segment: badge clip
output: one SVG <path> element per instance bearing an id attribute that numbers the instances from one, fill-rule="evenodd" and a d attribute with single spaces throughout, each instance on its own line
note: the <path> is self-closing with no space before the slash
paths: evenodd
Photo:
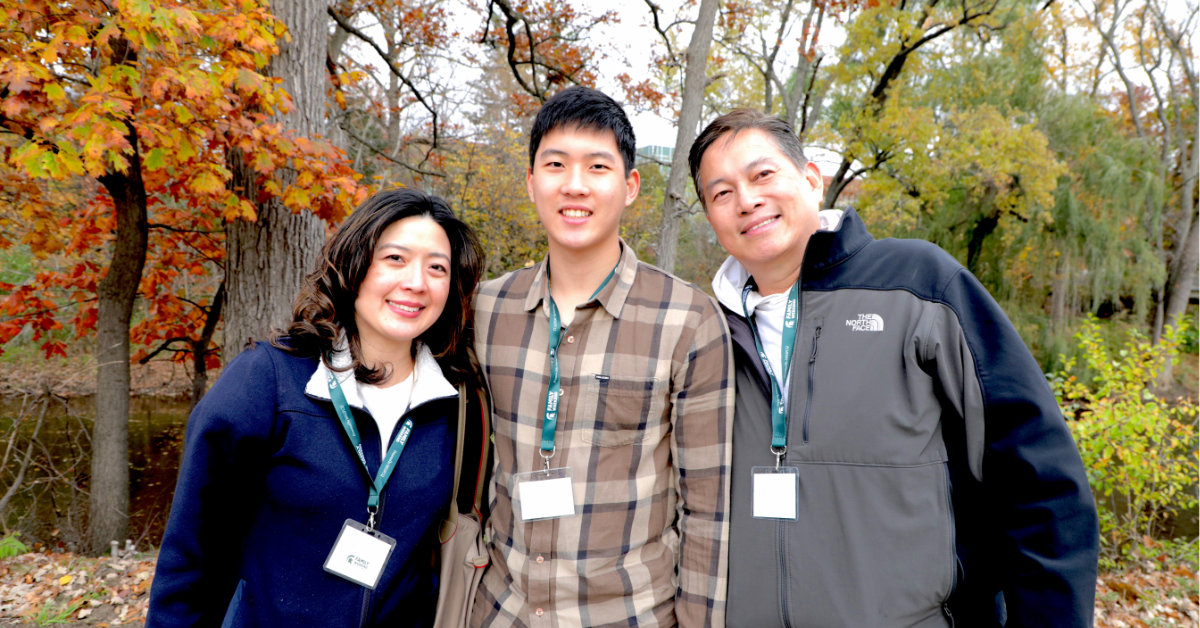
<path id="1" fill-rule="evenodd" d="M 549 477 L 550 473 L 550 461 L 554 454 L 557 448 L 551 449 L 548 453 L 544 450 L 539 449 L 539 455 L 543 458 L 544 464 L 544 474 Z"/>

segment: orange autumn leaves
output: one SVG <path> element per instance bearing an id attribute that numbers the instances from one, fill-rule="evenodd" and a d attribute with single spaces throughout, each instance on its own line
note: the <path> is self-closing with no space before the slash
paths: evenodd
<path id="1" fill-rule="evenodd" d="M 0 0 L 0 16 L 9 35 L 0 40 L 0 205 L 0 250 L 22 243 L 36 259 L 59 258 L 21 286 L 0 283 L 0 345 L 30 324 L 47 355 L 64 353 L 64 344 L 47 333 L 69 324 L 79 338 L 95 327 L 95 286 L 105 269 L 106 247 L 113 236 L 113 201 L 96 182 L 110 174 L 140 170 L 150 222 L 150 248 L 139 291 L 146 302 L 146 315 L 133 330 L 135 342 L 150 342 L 195 330 L 197 304 L 212 297 L 224 254 L 223 223 L 237 218 L 254 220 L 256 204 L 265 198 L 248 198 L 241 186 L 231 183 L 230 150 L 238 148 L 257 176 L 261 196 L 278 196 L 289 208 L 310 210 L 326 220 L 338 221 L 367 195 L 341 151 L 319 138 L 298 137 L 284 132 L 271 116 L 290 107 L 290 99 L 263 70 L 286 31 L 263 3 L 253 0 L 122 0 L 109 4 L 84 0 L 61 3 L 20 0 Z"/>

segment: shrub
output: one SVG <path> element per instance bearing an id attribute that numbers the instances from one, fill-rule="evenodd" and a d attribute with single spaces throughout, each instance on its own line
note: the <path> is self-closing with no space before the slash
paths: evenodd
<path id="1" fill-rule="evenodd" d="M 1175 509 L 1193 510 L 1197 504 L 1198 465 L 1197 452 L 1197 406 L 1191 399 L 1162 400 L 1152 392 L 1155 380 L 1168 360 L 1175 360 L 1187 325 L 1167 329 L 1159 343 L 1154 345 L 1139 332 L 1130 331 L 1122 348 L 1113 353 L 1094 318 L 1089 318 L 1075 335 L 1093 381 L 1084 382 L 1069 374 L 1076 360 L 1063 358 L 1066 367 L 1050 379 L 1057 397 L 1069 425 L 1086 468 L 1100 511 L 1102 560 L 1111 565 L 1123 562 L 1135 553 L 1143 554 L 1143 546 L 1152 539 L 1168 514 Z"/>

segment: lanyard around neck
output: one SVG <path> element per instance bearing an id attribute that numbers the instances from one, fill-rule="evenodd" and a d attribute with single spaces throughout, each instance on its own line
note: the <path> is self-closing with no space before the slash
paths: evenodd
<path id="1" fill-rule="evenodd" d="M 781 378 L 777 378 L 764 349 L 753 315 L 747 307 L 747 297 L 756 287 L 752 277 L 743 289 L 742 296 L 743 310 L 749 323 L 760 359 L 768 374 L 770 380 L 772 401 L 772 433 L 771 448 L 779 460 L 786 451 L 787 431 L 786 405 L 783 395 L 783 384 L 789 376 L 796 333 L 799 299 L 799 278 L 790 290 L 784 315 L 782 335 Z"/>
<path id="2" fill-rule="evenodd" d="M 413 430 L 413 422 L 411 418 L 405 418 L 398 434 L 381 463 L 378 471 L 369 488 L 368 507 L 371 516 L 368 527 L 374 528 L 374 511 L 378 508 L 379 496 L 391 476 Z M 350 440 L 364 469 L 370 474 L 362 447 L 361 440 L 342 389 L 334 373 L 329 371 L 327 380 L 330 396 L 340 423 Z M 410 393 L 409 402 L 402 414 L 406 413 L 411 403 L 412 392 Z"/>
<path id="3" fill-rule="evenodd" d="M 547 393 L 540 449 L 541 455 L 545 461 L 546 466 L 549 470 L 549 460 L 553 455 L 555 448 L 555 436 L 558 417 L 558 403 L 561 392 L 560 369 L 558 355 L 558 349 L 561 342 L 561 316 L 552 295 L 549 298 L 549 340 L 550 380 Z M 588 299 L 588 303 L 595 298 L 613 278 L 617 267 L 615 265 L 604 280 Z"/>

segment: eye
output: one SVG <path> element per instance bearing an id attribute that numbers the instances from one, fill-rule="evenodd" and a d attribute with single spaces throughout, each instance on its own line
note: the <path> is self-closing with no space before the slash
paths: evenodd
<path id="1" fill-rule="evenodd" d="M 756 180 L 765 178 L 770 176 L 774 172 L 770 169 L 766 169 L 761 171 L 757 174 L 755 178 Z"/>
<path id="2" fill-rule="evenodd" d="M 402 263 L 404 261 L 400 254 L 396 253 L 386 255 L 384 259 L 389 261 L 400 262 Z"/>
<path id="3" fill-rule="evenodd" d="M 729 190 L 720 190 L 715 192 L 710 200 L 714 201 L 729 193 Z"/>
<path id="4" fill-rule="evenodd" d="M 430 270 L 434 275 L 439 276 L 443 276 L 449 273 L 448 268 L 444 265 L 439 263 L 435 263 L 430 266 Z"/>

